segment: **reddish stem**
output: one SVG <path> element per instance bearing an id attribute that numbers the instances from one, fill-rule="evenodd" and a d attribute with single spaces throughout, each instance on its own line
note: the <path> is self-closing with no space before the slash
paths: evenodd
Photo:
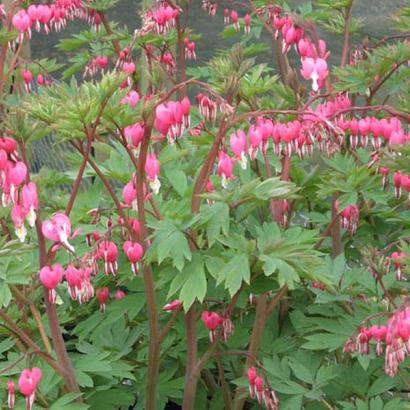
<path id="1" fill-rule="evenodd" d="M 160 333 L 157 308 L 156 304 L 155 291 L 153 276 L 150 266 L 144 263 L 143 266 L 143 275 L 146 297 L 148 314 L 149 328 L 148 370 L 145 403 L 145 410 L 156 410 L 156 396 L 157 380 L 159 371 L 160 351 Z M 145 251 L 147 248 L 147 232 L 145 212 L 144 178 L 145 174 L 145 167 L 154 119 L 152 115 L 145 120 L 144 129 L 144 134 L 140 149 L 138 161 L 138 175 L 136 187 L 137 193 L 138 213 L 141 230 L 141 242 Z"/>

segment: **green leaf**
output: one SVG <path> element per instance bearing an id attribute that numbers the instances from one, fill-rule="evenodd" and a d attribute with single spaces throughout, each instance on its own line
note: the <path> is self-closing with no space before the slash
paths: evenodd
<path id="1" fill-rule="evenodd" d="M 221 274 L 220 279 L 225 279 L 225 286 L 228 290 L 231 296 L 232 296 L 238 291 L 242 284 L 242 281 L 245 281 L 248 285 L 250 282 L 250 273 L 248 256 L 244 254 L 240 254 L 233 257 L 225 266 Z"/>
<path id="2" fill-rule="evenodd" d="M 289 366 L 290 366 L 295 376 L 300 380 L 307 383 L 312 384 L 313 384 L 314 380 L 313 374 L 312 374 L 308 368 L 301 363 L 295 359 L 292 358 L 289 362 Z"/>
<path id="3" fill-rule="evenodd" d="M 180 293 L 179 298 L 183 303 L 184 309 L 186 311 L 191 307 L 195 300 L 202 302 L 206 294 L 207 284 L 203 258 L 199 255 L 195 254 L 192 259 L 191 263 L 187 264 L 183 270 L 179 275 L 184 278 Z"/>
<path id="4" fill-rule="evenodd" d="M 300 410 L 302 409 L 303 399 L 303 395 L 295 395 L 295 396 L 283 401 L 281 401 L 280 406 L 281 410 Z"/>
<path id="5" fill-rule="evenodd" d="M 12 298 L 12 295 L 10 290 L 9 287 L 5 281 L 0 281 L 0 306 L 5 307 L 7 307 L 9 304 Z"/>
<path id="6" fill-rule="evenodd" d="M 396 379 L 390 377 L 386 375 L 383 375 L 380 377 L 372 384 L 367 393 L 367 396 L 370 397 L 383 393 L 393 388 L 396 384 Z"/>
<path id="7" fill-rule="evenodd" d="M 302 348 L 312 350 L 325 350 L 332 351 L 343 346 L 346 341 L 346 335 L 341 335 L 325 333 L 317 333 L 312 335 L 306 336 L 304 337 L 309 341 L 302 345 Z"/>
<path id="8" fill-rule="evenodd" d="M 164 219 L 154 225 L 155 231 L 154 240 L 149 250 L 144 257 L 147 263 L 149 263 L 157 257 L 158 263 L 161 264 L 166 258 L 170 258 L 174 267 L 176 267 L 180 272 L 183 268 L 186 260 L 191 260 L 191 253 L 188 242 L 185 235 L 169 220 Z"/>
<path id="9" fill-rule="evenodd" d="M 89 408 L 90 408 L 90 406 L 84 403 L 80 403 L 80 402 L 73 403 L 76 399 L 80 397 L 82 395 L 79 393 L 70 393 L 66 394 L 61 397 L 51 405 L 49 409 L 52 410 L 85 410 Z"/>
<path id="10" fill-rule="evenodd" d="M 276 383 L 275 386 L 275 390 L 281 393 L 295 395 L 303 394 L 307 392 L 307 389 L 301 385 L 293 381 L 289 380 L 285 382 Z"/>
<path id="11" fill-rule="evenodd" d="M 185 195 L 184 194 L 186 190 L 188 185 L 187 182 L 187 178 L 184 172 L 176 167 L 173 168 L 167 167 L 167 171 L 166 174 L 168 179 L 173 187 L 178 193 L 181 197 Z"/>
<path id="12" fill-rule="evenodd" d="M 215 204 L 202 210 L 199 216 L 198 220 L 198 224 L 201 226 L 205 225 L 208 241 L 210 248 L 216 241 L 221 234 L 221 233 L 227 236 L 229 233 L 229 227 L 230 223 L 229 216 L 229 207 L 226 203 L 222 202 L 216 202 Z"/>
<path id="13" fill-rule="evenodd" d="M 294 185 L 288 182 L 284 181 L 277 177 L 273 177 L 267 179 L 262 182 L 255 188 L 254 193 L 257 199 L 266 200 L 274 198 L 281 198 L 285 197 L 291 193 L 295 191 Z"/>
<path id="14" fill-rule="evenodd" d="M 278 280 L 280 286 L 287 285 L 289 289 L 294 289 L 294 284 L 301 281 L 300 280 L 299 276 L 294 268 L 289 264 L 283 260 L 265 255 L 263 255 L 259 258 L 264 262 L 263 268 L 265 275 L 269 276 L 278 270 Z"/>

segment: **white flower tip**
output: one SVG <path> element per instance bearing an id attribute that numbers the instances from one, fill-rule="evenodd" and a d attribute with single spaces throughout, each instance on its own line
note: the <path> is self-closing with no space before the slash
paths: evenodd
<path id="1" fill-rule="evenodd" d="M 20 227 L 15 229 L 16 236 L 18 237 L 21 243 L 23 243 L 25 240 L 27 233 L 27 231 L 24 225 L 23 225 Z"/>

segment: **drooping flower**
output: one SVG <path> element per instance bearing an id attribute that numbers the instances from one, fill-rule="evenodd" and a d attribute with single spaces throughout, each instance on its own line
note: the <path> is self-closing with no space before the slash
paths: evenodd
<path id="1" fill-rule="evenodd" d="M 396 274 L 396 278 L 398 281 L 402 280 L 403 275 L 402 274 L 403 269 L 405 265 L 404 260 L 407 256 L 406 253 L 402 252 L 394 252 L 391 254 L 391 258 L 395 269 Z"/>
<path id="2" fill-rule="evenodd" d="M 158 195 L 161 184 L 158 177 L 159 176 L 160 168 L 160 164 L 154 152 L 150 154 L 148 154 L 145 165 L 145 173 L 146 171 L 148 181 L 151 188 L 156 195 L 157 193 Z"/>
<path id="3" fill-rule="evenodd" d="M 123 246 L 123 249 L 131 264 L 132 272 L 136 275 L 138 274 L 139 268 L 139 263 L 141 259 L 143 256 L 144 252 L 143 248 L 139 243 L 130 241 L 126 241 Z"/>
<path id="4" fill-rule="evenodd" d="M 196 60 L 196 46 L 195 42 L 190 40 L 189 38 L 185 38 L 184 40 L 185 48 L 185 58 L 189 60 L 190 59 Z"/>
<path id="5" fill-rule="evenodd" d="M 217 313 L 216 312 L 204 311 L 201 316 L 202 321 L 207 329 L 209 330 L 209 335 L 211 343 L 215 340 L 216 334 L 216 329 L 222 324 L 223 318 Z"/>
<path id="6" fill-rule="evenodd" d="M 118 289 L 115 294 L 115 299 L 118 300 L 123 300 L 121 299 L 125 298 L 126 294 L 123 290 L 119 289 Z"/>
<path id="7" fill-rule="evenodd" d="M 133 90 L 131 90 L 126 96 L 122 98 L 121 103 L 121 104 L 125 105 L 129 105 L 131 108 L 135 108 L 140 98 L 139 94 L 137 91 Z"/>
<path id="8" fill-rule="evenodd" d="M 33 76 L 31 71 L 27 69 L 24 69 L 22 73 L 22 77 L 25 84 L 25 88 L 26 92 L 30 92 L 31 90 L 31 83 L 33 79 Z"/>
<path id="9" fill-rule="evenodd" d="M 110 294 L 110 292 L 108 288 L 107 287 L 103 287 L 96 290 L 96 296 L 98 301 L 100 305 L 100 310 L 103 314 L 105 312 L 106 308 L 106 302 L 108 301 Z"/>
<path id="10" fill-rule="evenodd" d="M 7 404 L 8 402 L 8 407 L 9 409 L 13 409 L 15 404 L 15 385 L 13 381 L 13 380 L 9 379 L 7 383 L 8 397 Z"/>
<path id="11" fill-rule="evenodd" d="M 34 227 L 36 219 L 36 210 L 38 209 L 39 205 L 37 190 L 36 184 L 33 182 L 29 182 L 23 186 L 21 193 L 21 204 L 27 212 L 26 218 L 30 226 Z"/>
<path id="12" fill-rule="evenodd" d="M 302 77 L 306 80 L 312 80 L 312 91 L 317 92 L 327 77 L 329 73 L 327 63 L 325 59 L 319 58 L 315 59 L 308 57 L 302 61 L 302 67 L 301 71 Z"/>
<path id="13" fill-rule="evenodd" d="M 257 376 L 257 373 L 255 367 L 250 367 L 247 372 L 247 377 L 248 379 L 250 396 L 252 399 L 255 398 L 256 394 L 255 384 L 255 380 Z"/>
<path id="14" fill-rule="evenodd" d="M 68 242 L 68 238 L 72 238 L 77 235 L 79 231 L 75 231 L 73 235 L 71 233 L 71 222 L 69 217 L 64 214 L 59 212 L 53 215 L 50 219 L 43 222 L 42 227 L 42 232 L 45 237 L 50 240 L 64 245 L 69 251 L 74 252 L 75 248 Z"/>
<path id="15" fill-rule="evenodd" d="M 106 276 L 110 273 L 115 276 L 117 272 L 118 268 L 117 260 L 118 256 L 118 249 L 115 243 L 111 241 L 103 241 L 99 244 L 98 251 L 98 258 L 103 259 L 104 263 L 104 268 Z"/>
<path id="16" fill-rule="evenodd" d="M 132 148 L 136 148 L 139 146 L 143 139 L 144 135 L 144 124 L 138 122 L 136 123 L 126 127 L 124 130 L 124 134 L 130 144 L 131 144 Z"/>
<path id="17" fill-rule="evenodd" d="M 248 14 L 247 13 L 244 17 L 243 22 L 244 20 L 244 30 L 246 34 L 248 34 L 250 33 L 251 25 L 251 16 Z"/>
<path id="18" fill-rule="evenodd" d="M 77 300 L 78 296 L 79 293 L 82 287 L 82 278 L 83 274 L 82 269 L 78 269 L 72 264 L 70 264 L 67 268 L 65 272 L 65 277 L 67 281 L 69 288 L 69 292 L 70 296 L 73 300 Z"/>
<path id="19" fill-rule="evenodd" d="M 237 14 L 236 10 L 232 10 L 230 15 L 233 26 L 236 32 L 237 30 L 237 33 L 240 29 L 239 18 L 238 12 Z"/>
<path id="20" fill-rule="evenodd" d="M 219 160 L 217 170 L 218 175 L 222 178 L 222 187 L 226 188 L 227 186 L 227 181 L 231 179 L 233 179 L 233 162 L 231 158 L 223 151 L 219 151 Z"/>
<path id="21" fill-rule="evenodd" d="M 39 277 L 40 281 L 43 285 L 48 291 L 48 295 L 50 303 L 55 303 L 57 295 L 55 289 L 61 282 L 63 278 L 64 272 L 63 267 L 59 264 L 54 264 L 56 265 L 42 267 L 39 273 Z"/>
<path id="22" fill-rule="evenodd" d="M 15 229 L 16 236 L 19 238 L 20 242 L 24 243 L 27 233 L 27 231 L 24 224 L 25 219 L 27 215 L 25 208 L 18 204 L 15 204 L 12 209 L 11 214 L 11 218 L 13 222 Z"/>
<path id="23" fill-rule="evenodd" d="M 179 300 L 178 299 L 171 301 L 171 302 L 164 305 L 162 309 L 167 312 L 170 312 L 175 311 L 180 309 L 182 305 L 182 302 Z"/>
<path id="24" fill-rule="evenodd" d="M 15 204 L 17 197 L 17 188 L 25 181 L 27 174 L 27 167 L 23 162 L 19 161 L 13 163 L 9 161 L 8 163 L 8 167 L 6 171 L 6 179 L 9 184 L 10 188 L 10 195 L 11 199 Z"/>
<path id="25" fill-rule="evenodd" d="M 41 369 L 35 367 L 31 370 L 25 369 L 22 371 L 18 382 L 20 391 L 26 398 L 26 404 L 27 410 L 31 410 L 35 399 L 35 392 L 40 382 L 42 375 Z"/>
<path id="26" fill-rule="evenodd" d="M 241 130 L 238 130 L 230 136 L 230 144 L 233 154 L 234 152 L 235 157 L 240 163 L 242 169 L 246 169 L 247 163 L 246 153 L 247 143 L 246 136 L 245 132 Z"/>
<path id="27" fill-rule="evenodd" d="M 30 39 L 31 35 L 31 30 L 30 30 L 32 23 L 30 17 L 26 11 L 26 10 L 22 9 L 15 14 L 12 19 L 12 23 L 15 29 L 19 31 L 19 34 L 20 32 L 18 39 L 20 43 L 23 39 L 25 34 L 27 33 L 27 34 Z"/>

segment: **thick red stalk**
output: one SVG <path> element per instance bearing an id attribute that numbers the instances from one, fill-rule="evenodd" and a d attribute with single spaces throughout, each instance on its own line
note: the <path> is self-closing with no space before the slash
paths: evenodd
<path id="1" fill-rule="evenodd" d="M 351 10 L 352 5 L 353 1 L 351 1 L 351 4 L 345 9 L 344 14 L 344 29 L 343 46 L 342 51 L 341 62 L 340 66 L 342 67 L 346 65 L 348 61 L 349 51 L 350 26 Z"/>
<path id="2" fill-rule="evenodd" d="M 156 303 L 155 290 L 153 276 L 150 266 L 144 263 L 143 268 L 143 276 L 147 305 L 149 325 L 149 341 L 148 364 L 148 370 L 145 403 L 145 410 L 156 410 L 156 392 L 159 369 L 160 353 L 160 333 L 158 315 Z M 144 134 L 140 149 L 140 153 L 138 159 L 138 175 L 136 187 L 137 193 L 138 214 L 141 228 L 141 241 L 145 251 L 147 248 L 147 233 L 145 211 L 144 179 L 145 173 L 145 167 L 154 119 L 151 115 L 145 122 L 144 129 Z"/>

